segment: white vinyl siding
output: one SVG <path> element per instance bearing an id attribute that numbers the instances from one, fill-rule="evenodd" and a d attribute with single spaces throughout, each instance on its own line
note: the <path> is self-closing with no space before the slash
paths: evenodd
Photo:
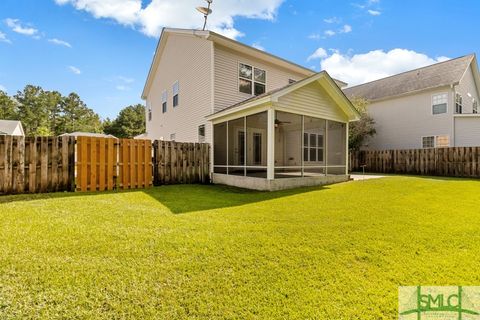
<path id="1" fill-rule="evenodd" d="M 212 63 L 213 46 L 211 41 L 189 35 L 170 34 L 168 38 L 157 68 L 154 72 L 154 77 L 151 88 L 147 97 L 147 102 L 151 104 L 155 109 L 152 115 L 152 121 L 147 122 L 147 137 L 151 139 L 170 139 L 170 134 L 175 132 L 175 140 L 183 142 L 195 142 L 198 138 L 198 126 L 204 124 L 208 131 L 210 125 L 205 117 L 212 113 L 212 74 L 213 70 Z M 178 80 L 179 86 L 179 106 L 173 109 L 174 85 Z M 161 113 L 162 93 L 166 89 L 168 93 L 167 112 Z M 205 142 L 210 142 L 208 134 Z"/>
<path id="2" fill-rule="evenodd" d="M 215 85 L 214 90 L 214 98 L 215 112 L 217 112 L 251 97 L 251 94 L 239 92 L 239 80 L 238 73 L 239 63 L 243 63 L 265 71 L 267 79 L 266 84 L 266 92 L 286 86 L 288 83 L 289 79 L 303 79 L 314 73 L 308 73 L 307 71 L 303 74 L 290 71 L 276 66 L 259 59 L 239 53 L 225 47 L 219 45 L 215 45 L 214 50 L 215 67 L 214 80 Z"/>
<path id="3" fill-rule="evenodd" d="M 286 108 L 282 111 L 304 114 L 307 114 L 313 117 L 344 122 L 348 121 L 345 113 L 343 113 L 341 109 L 336 107 L 336 103 L 332 99 L 319 83 L 315 82 L 310 84 L 292 92 L 291 93 L 279 98 L 277 105 L 280 108 Z"/>
<path id="4" fill-rule="evenodd" d="M 459 93 L 463 97 L 462 114 L 469 114 L 473 113 L 474 102 L 478 102 L 480 99 L 479 93 L 477 87 L 480 86 L 480 82 L 477 86 L 473 75 L 472 66 L 470 66 L 466 71 L 458 86 L 455 87 L 455 92 Z"/>
<path id="5" fill-rule="evenodd" d="M 468 117 L 455 117 L 455 146 L 470 147 L 476 147 L 480 145 L 480 116 L 472 116 Z"/>

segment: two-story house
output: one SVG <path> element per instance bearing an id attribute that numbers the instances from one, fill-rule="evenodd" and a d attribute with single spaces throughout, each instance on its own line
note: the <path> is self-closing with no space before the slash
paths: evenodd
<path id="1" fill-rule="evenodd" d="M 146 134 L 141 137 L 186 142 L 209 142 L 212 146 L 212 168 L 214 182 L 265 190 L 271 190 L 303 185 L 313 185 L 347 180 L 348 155 L 348 123 L 359 118 L 358 113 L 341 90 L 345 83 L 333 79 L 325 72 L 318 73 L 278 57 L 209 31 L 165 28 L 162 32 L 147 79 L 142 96 L 146 103 Z"/>
<path id="2" fill-rule="evenodd" d="M 449 147 L 480 146 L 480 115 L 479 111 L 480 79 L 476 57 L 472 54 L 432 65 L 353 87 L 344 89 L 345 94 L 350 98 L 360 97 L 369 100 L 368 113 L 374 118 L 377 134 L 369 140 L 366 148 L 371 150 Z"/>

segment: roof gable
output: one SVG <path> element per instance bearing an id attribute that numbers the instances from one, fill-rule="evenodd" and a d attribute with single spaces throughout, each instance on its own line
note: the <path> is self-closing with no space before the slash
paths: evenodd
<path id="1" fill-rule="evenodd" d="M 439 63 L 418 69 L 413 70 L 360 85 L 344 89 L 345 94 L 350 98 L 357 97 L 364 98 L 371 101 L 386 99 L 414 92 L 435 88 L 457 84 L 462 78 L 465 72 L 475 58 L 473 54 Z"/>
<path id="2" fill-rule="evenodd" d="M 23 136 L 24 134 L 23 127 L 20 121 L 12 120 L 0 120 L 0 132 L 7 135 L 19 135 Z"/>
<path id="3" fill-rule="evenodd" d="M 249 99 L 222 110 L 207 117 L 208 120 L 212 120 L 244 110 L 268 103 L 277 103 L 284 97 L 309 86 L 315 83 L 320 85 L 322 92 L 328 93 L 328 99 L 331 99 L 342 111 L 350 121 L 358 120 L 360 116 L 358 112 L 349 100 L 331 77 L 324 71 L 323 71 L 310 77 L 286 86 Z"/>

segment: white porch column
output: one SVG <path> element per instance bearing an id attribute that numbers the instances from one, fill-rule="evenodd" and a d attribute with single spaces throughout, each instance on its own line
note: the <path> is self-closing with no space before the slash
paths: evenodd
<path id="1" fill-rule="evenodd" d="M 275 152 L 274 148 L 275 142 L 275 136 L 274 138 L 275 130 L 275 111 L 271 106 L 267 112 L 268 121 L 267 124 L 267 180 L 273 180 L 274 178 Z"/>
<path id="2" fill-rule="evenodd" d="M 348 175 L 349 167 L 349 122 L 347 122 L 346 125 L 346 163 L 345 161 L 346 166 L 345 170 L 345 174 Z"/>

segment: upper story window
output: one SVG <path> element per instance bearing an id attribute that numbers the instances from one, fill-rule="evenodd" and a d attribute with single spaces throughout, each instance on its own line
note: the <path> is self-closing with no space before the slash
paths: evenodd
<path id="1" fill-rule="evenodd" d="M 458 93 L 456 93 L 455 96 L 455 113 L 458 114 L 462 114 L 463 108 L 463 102 L 462 95 L 461 95 Z"/>
<path id="2" fill-rule="evenodd" d="M 472 107 L 472 113 L 477 114 L 478 112 L 478 102 L 474 99 L 473 98 Z"/>
<path id="3" fill-rule="evenodd" d="M 259 95 L 265 93 L 266 89 L 266 71 L 243 63 L 239 63 L 239 92 L 240 92 L 252 95 Z"/>
<path id="4" fill-rule="evenodd" d="M 448 113 L 447 112 L 448 99 L 448 95 L 447 93 L 443 93 L 441 94 L 437 94 L 432 96 L 432 115 Z"/>
<path id="5" fill-rule="evenodd" d="M 205 125 L 200 125 L 198 128 L 198 141 L 201 143 L 205 141 Z"/>
<path id="6" fill-rule="evenodd" d="M 148 121 L 151 121 L 152 119 L 152 110 L 150 106 L 148 109 Z"/>
<path id="7" fill-rule="evenodd" d="M 167 111 L 167 92 L 165 89 L 162 94 L 162 113 L 166 113 Z"/>
<path id="8" fill-rule="evenodd" d="M 179 102 L 179 81 L 176 81 L 173 85 L 173 107 L 174 107 L 178 106 Z"/>

